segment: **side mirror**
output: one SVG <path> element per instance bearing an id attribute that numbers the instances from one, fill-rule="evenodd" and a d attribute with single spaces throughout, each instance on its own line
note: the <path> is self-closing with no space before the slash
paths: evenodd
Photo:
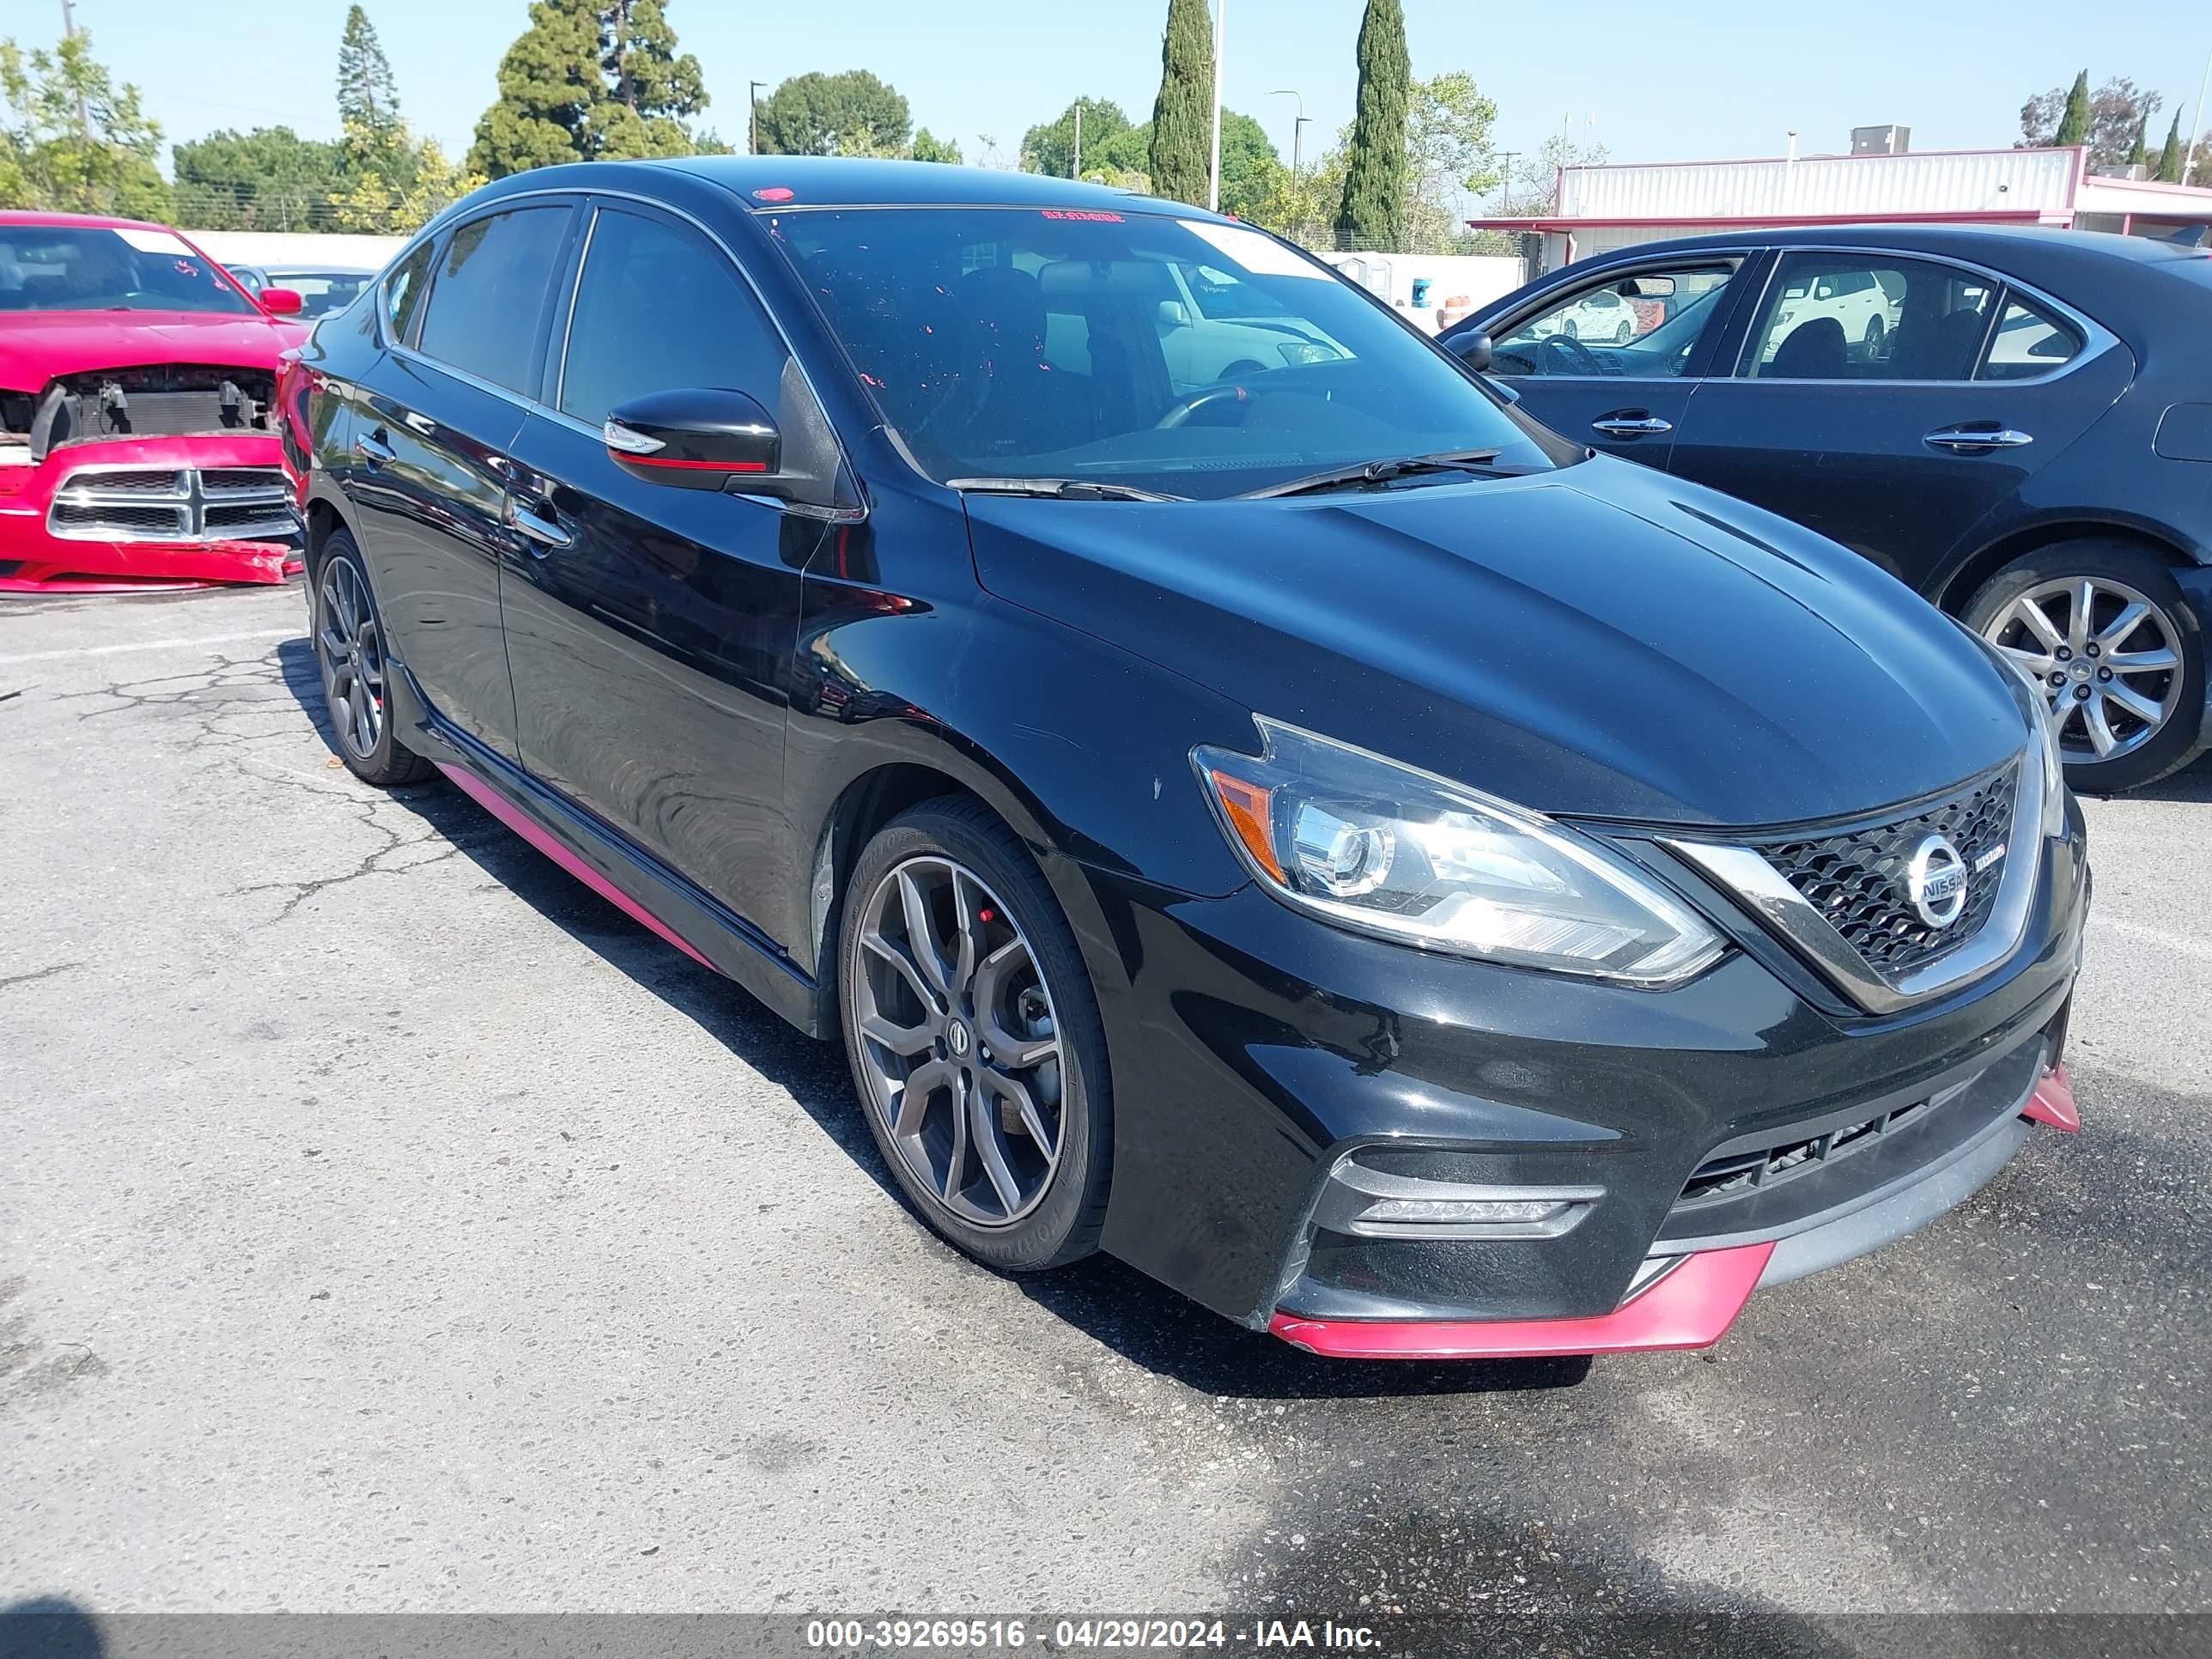
<path id="1" fill-rule="evenodd" d="M 781 494 L 767 487 L 781 468 L 781 438 L 775 420 L 759 401 L 745 393 L 726 389 L 702 388 L 655 392 L 625 402 L 607 416 L 602 433 L 611 458 L 627 472 L 652 483 L 709 490 L 757 489 L 763 494 Z"/>
<path id="2" fill-rule="evenodd" d="M 1187 309 L 1179 300 L 1163 300 L 1158 304 L 1157 315 L 1158 324 L 1161 327 L 1173 331 L 1189 325 L 1189 318 Z"/>
<path id="3" fill-rule="evenodd" d="M 1492 340 L 1486 332 L 1478 329 L 1471 329 L 1443 337 L 1442 343 L 1445 349 L 1472 369 L 1485 372 L 1491 367 L 1492 354 Z"/>
<path id="4" fill-rule="evenodd" d="M 264 309 L 273 315 L 284 316 L 296 315 L 303 309 L 303 296 L 296 290 L 286 288 L 270 286 L 261 289 L 256 297 Z"/>

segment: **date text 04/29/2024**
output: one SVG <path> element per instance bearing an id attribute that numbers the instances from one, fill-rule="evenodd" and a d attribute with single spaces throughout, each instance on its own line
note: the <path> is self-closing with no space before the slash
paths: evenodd
<path id="1" fill-rule="evenodd" d="M 807 1621 L 804 1636 L 808 1648 L 836 1651 L 951 1650 L 972 1652 L 1019 1649 L 1036 1644 L 1060 1652 L 1170 1651 L 1245 1647 L 1255 1650 L 1361 1652 L 1376 1650 L 1382 1640 L 1371 1627 L 1327 1620 L 1270 1619 L 1243 1625 L 1218 1618 L 1097 1617 L 1036 1620 L 1016 1617 L 980 1618 L 814 1619 Z"/>

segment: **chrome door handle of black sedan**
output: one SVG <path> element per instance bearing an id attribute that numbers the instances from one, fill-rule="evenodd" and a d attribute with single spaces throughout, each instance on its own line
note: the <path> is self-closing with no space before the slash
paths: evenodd
<path id="1" fill-rule="evenodd" d="M 1665 434 L 1674 430 L 1672 422 L 1650 415 L 1633 416 L 1626 415 L 1603 417 L 1591 422 L 1594 429 L 1618 437 L 1630 437 Z"/>
<path id="2" fill-rule="evenodd" d="M 506 526 L 532 544 L 531 551 L 542 556 L 547 550 L 570 545 L 574 537 L 562 526 L 550 506 L 520 500 L 511 490 L 503 500 L 502 520 Z"/>
<path id="3" fill-rule="evenodd" d="M 1982 428 L 1953 428 L 1940 429 L 1924 435 L 1923 442 L 1932 447 L 1964 452 L 2026 447 L 2033 441 L 2032 434 L 2013 428 L 1991 426 Z"/>

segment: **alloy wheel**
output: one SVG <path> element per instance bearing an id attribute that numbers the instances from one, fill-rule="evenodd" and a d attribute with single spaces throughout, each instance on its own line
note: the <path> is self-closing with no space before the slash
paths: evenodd
<path id="1" fill-rule="evenodd" d="M 971 1225 L 1009 1226 L 1034 1211 L 1053 1183 L 1063 1141 L 1063 1054 L 1051 995 L 1030 941 L 1006 905 L 971 870 L 941 855 L 908 858 L 886 873 L 865 901 L 855 937 L 852 1011 L 869 1100 L 909 1173 L 946 1211 Z"/>
<path id="2" fill-rule="evenodd" d="M 331 558 L 320 581 L 316 642 L 328 709 L 341 741 L 354 756 L 363 760 L 373 758 L 382 732 L 385 710 L 385 667 L 376 617 L 357 571 L 349 558 Z"/>
<path id="3" fill-rule="evenodd" d="M 2069 763 L 2095 763 L 2130 754 L 2150 740 L 2171 720 L 2182 694 L 2183 663 L 2174 623 L 2160 607 L 2132 587 L 2107 578 L 2082 576 L 2043 582 L 2014 597 L 1986 624 L 1985 635 L 2039 684 L 2051 707 L 2063 758 Z"/>

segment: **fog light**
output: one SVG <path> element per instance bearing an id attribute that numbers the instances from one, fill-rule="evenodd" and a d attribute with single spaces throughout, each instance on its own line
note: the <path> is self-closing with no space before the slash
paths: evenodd
<path id="1" fill-rule="evenodd" d="M 1417 1199 L 1391 1198 L 1373 1202 L 1353 1220 L 1354 1230 L 1360 1230 L 1364 1224 L 1534 1224 L 1550 1220 L 1563 1214 L 1570 1206 L 1566 1201 L 1539 1199 L 1492 1200 Z"/>

